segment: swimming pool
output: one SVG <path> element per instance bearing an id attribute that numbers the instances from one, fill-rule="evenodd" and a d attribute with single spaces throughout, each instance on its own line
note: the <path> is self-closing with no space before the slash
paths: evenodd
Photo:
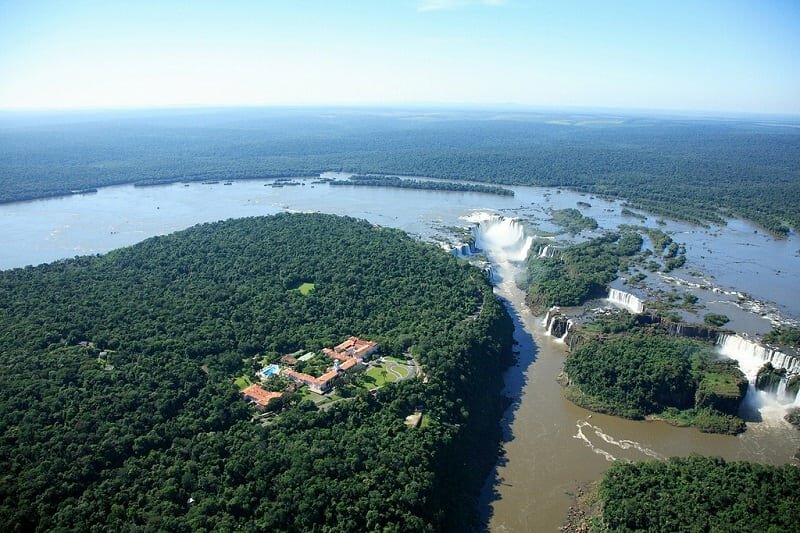
<path id="1" fill-rule="evenodd" d="M 271 364 L 261 370 L 260 373 L 266 378 L 270 377 L 270 376 L 279 374 L 281 369 L 279 365 L 275 364 Z"/>

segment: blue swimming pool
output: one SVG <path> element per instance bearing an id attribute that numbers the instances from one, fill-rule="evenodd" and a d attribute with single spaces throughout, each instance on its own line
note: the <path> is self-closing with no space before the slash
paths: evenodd
<path id="1" fill-rule="evenodd" d="M 265 377 L 269 377 L 273 375 L 277 375 L 280 371 L 281 370 L 279 365 L 275 364 L 271 364 L 260 371 L 263 376 Z"/>

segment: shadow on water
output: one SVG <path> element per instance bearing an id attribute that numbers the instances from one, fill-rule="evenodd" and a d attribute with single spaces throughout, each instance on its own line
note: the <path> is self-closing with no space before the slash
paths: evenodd
<path id="1" fill-rule="evenodd" d="M 737 414 L 741 418 L 747 423 L 759 423 L 764 422 L 764 418 L 758 409 L 754 407 L 750 406 L 745 406 L 743 405 Z"/>
<path id="2" fill-rule="evenodd" d="M 514 439 L 512 427 L 521 402 L 522 392 L 528 380 L 528 372 L 537 357 L 537 347 L 531 333 L 526 330 L 519 310 L 517 310 L 509 299 L 497 294 L 498 300 L 502 302 L 514 322 L 514 346 L 515 364 L 506 371 L 504 377 L 505 386 L 504 393 L 509 399 L 511 403 L 504 413 L 500 423 L 502 431 L 502 442 L 498 452 L 498 458 L 483 487 L 478 503 L 478 514 L 479 518 L 478 531 L 487 531 L 493 512 L 492 504 L 500 498 L 497 488 L 504 484 L 504 480 L 499 474 L 499 468 L 506 465 L 506 460 L 502 446 Z"/>

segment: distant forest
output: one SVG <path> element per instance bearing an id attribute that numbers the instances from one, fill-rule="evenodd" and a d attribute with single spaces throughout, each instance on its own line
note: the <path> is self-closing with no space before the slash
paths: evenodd
<path id="1" fill-rule="evenodd" d="M 0 203 L 63 194 L 71 191 L 122 183 L 159 183 L 215 179 L 237 179 L 313 175 L 326 170 L 476 180 L 499 185 L 520 184 L 571 188 L 595 194 L 626 199 L 631 207 L 696 223 L 721 222 L 725 216 L 738 216 L 752 220 L 778 236 L 800 227 L 800 129 L 750 121 L 620 117 L 511 112 L 486 112 L 314 109 L 242 109 L 224 110 L 61 114 L 52 116 L 8 114 L 0 116 Z"/>
<path id="2" fill-rule="evenodd" d="M 501 395 L 503 370 L 511 363 L 512 322 L 482 272 L 430 245 L 415 241 L 399 231 L 374 227 L 366 222 L 324 215 L 276 215 L 202 225 L 104 255 L 0 272 L 0 522 L 2 531 L 95 531 L 139 529 L 153 531 L 465 531 L 475 526 L 475 500 L 497 455 L 501 431 L 498 423 L 508 401 Z M 239 396 L 234 377 L 255 372 L 255 358 L 332 345 L 353 334 L 378 341 L 384 354 L 399 355 L 410 349 L 426 376 L 389 385 L 371 394 L 366 389 L 321 409 L 298 393 L 287 396 L 285 410 L 267 424 L 253 420 L 254 410 Z M 404 417 L 420 409 L 428 422 L 421 427 L 407 428 Z M 306 295 L 295 289 L 301 281 L 315 283 Z"/>

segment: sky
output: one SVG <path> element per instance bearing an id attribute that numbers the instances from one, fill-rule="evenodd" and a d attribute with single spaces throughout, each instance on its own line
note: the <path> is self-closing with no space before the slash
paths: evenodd
<path id="1" fill-rule="evenodd" d="M 712 112 L 800 114 L 800 0 L 538 1 L 510 0 L 197 0 L 185 1 L 163 0 L 0 0 L 0 109 L 49 109 L 190 106 L 306 105 L 514 105 L 544 107 L 625 108 Z"/>

